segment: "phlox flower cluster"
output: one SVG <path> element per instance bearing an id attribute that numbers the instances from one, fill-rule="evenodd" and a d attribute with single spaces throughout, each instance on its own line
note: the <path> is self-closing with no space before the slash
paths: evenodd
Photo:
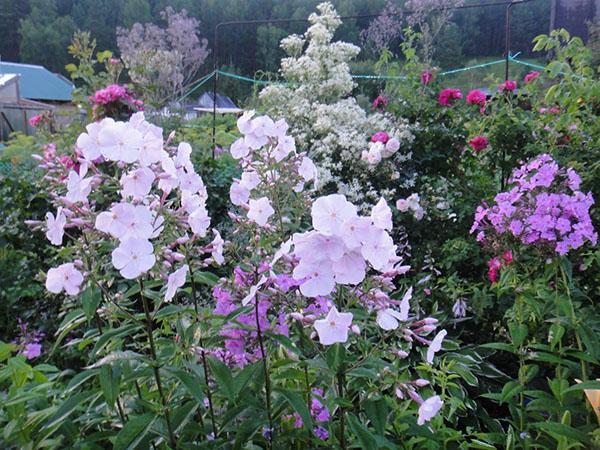
<path id="1" fill-rule="evenodd" d="M 384 158 L 380 145 L 369 144 L 371 136 L 378 131 L 386 130 L 390 137 L 397 139 L 401 150 L 415 139 L 408 121 L 383 112 L 384 98 L 378 98 L 373 104 L 376 112 L 369 114 L 360 106 L 352 95 L 355 84 L 352 78 L 349 64 L 361 49 L 351 44 L 333 40 L 334 33 L 341 23 L 339 16 L 330 3 L 322 3 L 317 8 L 318 12 L 309 17 L 310 26 L 302 36 L 292 35 L 282 41 L 281 45 L 288 55 L 281 63 L 281 74 L 288 84 L 267 86 L 260 94 L 262 105 L 272 117 L 284 117 L 287 122 L 299 148 L 305 149 L 317 166 L 319 173 L 319 188 L 322 192 L 333 191 L 343 194 L 362 210 L 367 210 L 383 196 L 389 200 L 393 198 L 395 189 L 414 185 L 415 173 L 406 169 L 406 163 L 412 156 L 409 151 L 389 150 L 390 156 Z M 367 146 L 376 148 L 360 162 Z"/>
<path id="2" fill-rule="evenodd" d="M 571 168 L 563 169 L 548 154 L 542 154 L 513 171 L 509 184 L 512 186 L 508 191 L 497 194 L 492 205 L 483 204 L 477 208 L 471 233 L 477 233 L 477 241 L 493 241 L 505 235 L 513 237 L 525 245 L 533 245 L 552 250 L 561 255 L 565 255 L 571 250 L 579 248 L 587 242 L 596 245 L 597 235 L 589 214 L 590 207 L 595 203 L 591 193 L 585 194 L 579 190 L 581 180 L 578 174 Z"/>
<path id="3" fill-rule="evenodd" d="M 357 208 L 342 195 L 334 194 L 318 198 L 312 205 L 312 220 L 313 230 L 293 236 L 294 253 L 300 260 L 293 273 L 294 279 L 301 281 L 300 292 L 307 297 L 323 296 L 331 294 L 337 284 L 348 285 L 356 285 L 364 281 L 368 265 L 380 272 L 392 271 L 400 259 L 396 255 L 396 247 L 388 233 L 392 228 L 392 212 L 383 198 L 373 209 L 370 216 L 362 216 L 357 213 Z"/>
<path id="4" fill-rule="evenodd" d="M 191 251 L 200 265 L 223 262 L 223 242 L 217 230 L 213 230 L 214 240 L 206 246 L 193 246 L 208 235 L 210 220 L 206 207 L 207 193 L 202 179 L 195 171 L 190 158 L 192 150 L 188 143 L 180 143 L 176 150 L 165 146 L 161 129 L 147 122 L 142 112 L 134 114 L 126 123 L 108 118 L 89 124 L 77 140 L 74 157 L 68 157 L 77 164 L 64 164 L 54 151 L 46 153 L 41 166 L 47 170 L 46 179 L 51 185 L 56 211 L 47 213 L 45 225 L 46 236 L 53 245 L 62 246 L 65 233 L 69 228 L 79 230 L 70 245 L 76 247 L 78 259 L 48 270 L 46 286 L 50 292 L 76 295 L 82 290 L 86 274 L 103 265 L 98 263 L 93 266 L 87 260 L 92 253 L 96 261 L 100 261 L 107 246 L 93 247 L 92 242 L 111 241 L 110 262 L 123 278 L 133 280 L 154 271 L 154 275 L 166 281 L 165 301 L 172 301 L 178 289 L 185 284 L 190 267 L 182 262 L 187 258 L 180 250 Z"/>
<path id="5" fill-rule="evenodd" d="M 501 257 L 495 257 L 491 258 L 488 262 L 488 278 L 492 284 L 493 283 L 497 282 L 499 278 L 499 272 L 501 268 L 509 265 L 513 260 L 512 251 L 508 250 L 503 253 Z"/>

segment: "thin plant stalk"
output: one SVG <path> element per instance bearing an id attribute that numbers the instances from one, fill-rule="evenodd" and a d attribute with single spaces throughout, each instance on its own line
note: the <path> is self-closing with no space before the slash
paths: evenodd
<path id="1" fill-rule="evenodd" d="M 209 412 L 211 419 L 211 423 L 214 437 L 216 438 L 218 434 L 218 430 L 216 423 L 213 404 L 212 395 L 209 385 L 209 371 L 205 354 L 203 341 L 201 332 L 199 333 L 198 340 L 200 348 L 200 354 L 202 362 L 203 370 L 207 388 L 206 393 L 209 405 Z M 199 312 L 198 307 L 197 292 L 191 263 L 189 256 L 185 255 L 190 269 L 192 296 L 195 312 L 195 319 L 197 326 L 199 323 L 199 318 L 198 316 Z"/>
<path id="2" fill-rule="evenodd" d="M 176 448 L 176 440 L 172 428 L 169 409 L 163 389 L 160 374 L 153 335 L 153 331 L 152 329 L 153 323 L 147 300 L 143 293 L 143 283 L 140 277 L 139 283 L 140 289 L 140 293 L 146 318 L 146 329 L 150 345 L 151 357 L 153 361 L 153 368 L 154 376 L 156 381 L 160 399 L 164 410 L 170 444 L 172 448 Z"/>
<path id="3" fill-rule="evenodd" d="M 255 300 L 255 317 L 258 337 L 261 354 L 261 358 L 265 381 L 265 397 L 269 429 L 268 438 L 269 446 L 272 447 L 274 434 L 271 401 L 271 385 L 268 366 L 267 355 L 265 349 L 262 331 L 260 326 L 258 305 L 259 307 L 258 297 Z"/>

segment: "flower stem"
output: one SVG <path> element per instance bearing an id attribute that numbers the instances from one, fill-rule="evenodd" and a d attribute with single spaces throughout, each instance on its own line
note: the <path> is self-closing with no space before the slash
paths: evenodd
<path id="1" fill-rule="evenodd" d="M 209 385 L 209 369 L 207 363 L 205 351 L 201 331 L 198 337 L 198 341 L 200 348 L 200 353 L 206 385 L 206 393 L 209 405 L 209 411 L 214 438 L 216 439 L 218 434 L 218 430 L 215 419 L 212 395 Z M 197 293 L 195 281 L 190 258 L 186 252 L 186 258 L 190 272 L 192 295 L 195 311 L 195 320 L 197 325 L 199 326 L 198 306 Z"/>
<path id="2" fill-rule="evenodd" d="M 265 349 L 259 318 L 259 312 L 258 308 L 259 306 L 258 297 L 255 300 L 255 317 L 257 330 L 257 334 L 259 342 L 261 357 L 265 380 L 265 397 L 269 429 L 268 437 L 269 447 L 272 448 L 274 433 L 271 403 L 271 385 L 268 367 L 267 355 Z"/>
<path id="3" fill-rule="evenodd" d="M 147 300 L 143 293 L 143 283 L 140 277 L 139 281 L 140 293 L 146 318 L 146 329 L 149 341 L 152 360 L 153 360 L 153 370 L 162 406 L 164 410 L 170 444 L 174 450 L 176 447 L 176 441 L 173 433 L 169 411 L 163 389 L 161 380 L 153 335 L 153 324 Z"/>
<path id="4" fill-rule="evenodd" d="M 340 433 L 339 437 L 340 449 L 345 450 L 346 449 L 345 432 L 345 411 L 344 407 L 340 405 L 338 409 L 339 420 L 340 424 Z M 341 400 L 344 394 L 343 385 L 344 387 L 344 373 L 340 368 L 340 372 L 337 375 L 338 395 Z"/>

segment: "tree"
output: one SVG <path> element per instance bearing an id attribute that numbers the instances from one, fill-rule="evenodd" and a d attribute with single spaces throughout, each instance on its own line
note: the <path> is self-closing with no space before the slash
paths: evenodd
<path id="1" fill-rule="evenodd" d="M 176 98 L 191 81 L 208 55 L 207 40 L 199 37 L 199 21 L 187 15 L 187 11 L 176 12 L 168 6 L 160 15 L 167 24 L 165 29 L 151 23 L 141 24 L 136 22 L 131 29 L 117 28 L 117 42 L 121 56 L 132 80 L 144 91 L 148 101 L 157 108 Z"/>
<path id="2" fill-rule="evenodd" d="M 147 0 L 126 0 L 123 6 L 122 21 L 123 27 L 130 28 L 137 22 L 143 23 L 152 21 L 151 6 Z"/>
<path id="3" fill-rule="evenodd" d="M 2 60 L 19 61 L 19 45 L 20 39 L 19 34 L 14 31 L 21 19 L 25 17 L 29 8 L 29 1 L 0 0 L 0 32 L 2 29 L 2 39 L 0 39 L 0 57 Z M 11 32 L 8 30 L 14 30 Z"/>
<path id="4" fill-rule="evenodd" d="M 22 61 L 42 65 L 56 72 L 64 71 L 64 67 L 69 61 L 67 47 L 76 28 L 74 22 L 70 17 L 58 15 L 56 4 L 55 0 L 31 0 L 31 12 L 26 18 L 21 20 L 19 31 L 21 37 L 20 52 Z"/>

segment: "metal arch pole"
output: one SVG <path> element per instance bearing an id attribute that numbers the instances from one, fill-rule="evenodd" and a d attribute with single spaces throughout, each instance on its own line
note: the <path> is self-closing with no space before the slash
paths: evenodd
<path id="1" fill-rule="evenodd" d="M 510 57 L 511 35 L 510 37 L 511 31 L 511 26 L 510 22 L 511 16 L 511 8 L 516 2 L 513 0 L 508 3 L 506 7 L 505 24 L 505 69 L 504 78 L 506 82 L 509 78 L 509 67 Z"/>
<path id="2" fill-rule="evenodd" d="M 219 46 L 218 41 L 218 29 L 221 24 L 216 24 L 214 31 L 214 51 L 213 84 L 213 100 L 212 123 L 212 155 L 214 159 L 216 155 L 216 98 L 218 83 Z"/>

